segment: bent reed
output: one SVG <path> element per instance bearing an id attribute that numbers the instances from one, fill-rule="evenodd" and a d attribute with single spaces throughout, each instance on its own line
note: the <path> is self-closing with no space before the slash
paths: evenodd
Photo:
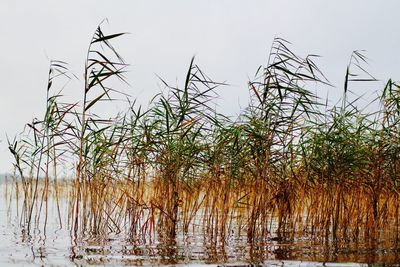
<path id="1" fill-rule="evenodd" d="M 293 53 L 284 39 L 274 39 L 267 64 L 258 69 L 255 79 L 247 84 L 252 100 L 235 120 L 217 112 L 214 103 L 219 86 L 226 85 L 212 80 L 191 60 L 184 84 L 180 87 L 174 87 L 163 81 L 165 92 L 155 96 L 146 110 L 112 85 L 117 81 L 126 82 L 124 75 L 127 65 L 111 43 L 124 34 L 104 34 L 100 25 L 96 30 L 88 49 L 84 70 L 84 82 L 81 100 L 74 103 L 63 103 L 62 88 L 65 81 L 74 78 L 64 61 L 52 61 L 50 65 L 44 117 L 27 124 L 26 131 L 9 142 L 9 149 L 15 159 L 14 164 L 23 201 L 20 216 L 20 224 L 29 232 L 38 227 L 46 229 L 49 197 L 55 197 L 61 224 L 60 198 L 68 198 L 68 227 L 74 236 L 97 235 L 120 233 L 130 238 L 174 238 L 181 233 L 188 233 L 198 226 L 209 239 L 223 244 L 228 236 L 247 236 L 248 242 L 289 239 L 305 236 L 325 240 L 342 240 L 375 239 L 387 234 L 398 239 L 399 228 L 400 150 L 400 86 L 390 79 L 376 100 L 379 110 L 370 112 L 358 108 L 356 101 L 349 101 L 350 84 L 376 81 L 365 69 L 366 58 L 361 52 L 354 52 L 346 71 L 343 97 L 339 104 L 329 108 L 308 87 L 330 85 L 315 63 L 313 55 L 302 57 Z M 98 115 L 96 108 L 117 98 L 126 98 L 129 103 L 129 111 L 110 118 Z M 60 181 L 60 170 L 70 163 L 74 165 L 70 179 Z"/>

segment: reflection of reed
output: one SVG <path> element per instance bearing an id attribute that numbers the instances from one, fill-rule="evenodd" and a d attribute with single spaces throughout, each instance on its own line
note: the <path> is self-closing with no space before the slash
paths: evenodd
<path id="1" fill-rule="evenodd" d="M 303 212 L 302 222 L 292 223 L 293 227 L 286 226 L 287 231 L 278 235 L 279 223 L 279 214 L 270 209 L 267 214 L 268 234 L 261 237 L 262 229 L 257 227 L 253 237 L 249 238 L 247 229 L 252 214 L 244 203 L 237 205 L 234 197 L 224 204 L 230 222 L 225 224 L 225 228 L 221 228 L 221 208 L 217 207 L 214 210 L 210 203 L 219 205 L 217 200 L 220 196 L 219 190 L 210 190 L 197 195 L 192 199 L 190 194 L 182 198 L 188 211 L 196 214 L 187 226 L 184 219 L 189 215 L 180 212 L 176 238 L 170 238 L 163 229 L 164 225 L 159 223 L 162 214 L 157 207 L 150 207 L 156 193 L 151 190 L 156 186 L 148 182 L 145 189 L 148 200 L 142 199 L 140 218 L 135 217 L 136 223 L 136 234 L 132 234 L 128 216 L 123 224 L 119 224 L 120 234 L 111 230 L 101 233 L 89 232 L 81 233 L 76 237 L 72 234 L 71 239 L 70 259 L 74 261 L 91 263 L 95 264 L 103 261 L 108 258 L 112 262 L 116 260 L 124 260 L 117 255 L 127 256 L 126 261 L 141 263 L 151 262 L 161 264 L 176 264 L 193 260 L 210 263 L 240 261 L 244 260 L 255 263 L 260 263 L 266 260 L 290 260 L 299 259 L 315 261 L 336 261 L 375 262 L 384 259 L 393 262 L 400 260 L 397 255 L 398 241 L 393 233 L 391 226 L 383 227 L 381 231 L 371 236 L 370 232 L 360 231 L 356 234 L 351 227 L 345 230 L 339 229 L 334 240 L 330 234 L 326 239 L 325 225 L 313 225 L 314 233 L 307 221 L 312 215 Z M 58 211 L 55 199 L 58 195 L 60 203 L 65 203 L 74 184 L 67 180 L 60 180 L 58 185 L 59 189 L 57 195 L 51 186 L 49 192 L 49 215 L 51 227 L 58 227 Z M 44 222 L 44 216 L 36 230 L 29 234 L 24 229 L 21 242 L 32 244 L 35 249 L 32 253 L 34 258 L 47 250 L 44 242 L 49 234 L 39 230 Z M 61 205 L 62 222 L 66 221 L 67 210 L 71 208 L 73 202 L 68 205 Z M 123 183 L 111 187 L 114 195 L 122 192 L 127 185 Z M 16 190 L 21 186 L 9 186 L 7 190 L 14 202 L 17 195 Z M 231 190 L 232 196 L 242 196 L 245 187 L 241 186 Z M 47 190 L 44 183 L 39 181 L 38 191 Z M 20 195 L 15 207 L 23 205 L 23 199 Z M 323 212 L 317 207 L 313 207 L 316 215 Z M 40 212 L 40 206 L 37 204 L 34 214 Z M 309 205 L 301 208 L 307 210 L 313 205 L 310 201 Z M 299 205 L 303 205 L 310 199 L 302 200 Z M 154 218 L 153 227 L 150 223 L 150 218 Z M 120 210 L 116 214 L 122 213 L 121 207 L 115 207 Z M 300 216 L 291 216 L 299 220 Z M 321 204 L 325 209 L 327 204 Z M 88 230 L 93 226 L 88 225 Z M 217 189 L 217 185 L 211 187 Z M 50 238 L 53 234 L 51 230 Z"/>

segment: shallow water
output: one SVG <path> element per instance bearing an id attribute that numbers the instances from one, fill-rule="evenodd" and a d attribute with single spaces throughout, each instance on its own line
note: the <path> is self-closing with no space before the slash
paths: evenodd
<path id="1" fill-rule="evenodd" d="M 128 265 L 191 265 L 195 266 L 210 265 L 227 265 L 232 266 L 254 264 L 269 266 L 374 266 L 385 263 L 395 264 L 400 262 L 400 245 L 394 242 L 379 241 L 360 243 L 332 242 L 328 244 L 304 238 L 300 238 L 293 240 L 271 240 L 263 242 L 248 244 L 245 236 L 239 236 L 234 233 L 218 244 L 205 237 L 199 229 L 188 235 L 179 234 L 175 240 L 158 240 L 159 238 L 142 237 L 132 241 L 121 235 L 111 234 L 107 236 L 87 236 L 74 239 L 67 228 L 67 216 L 62 216 L 62 227 L 60 227 L 54 200 L 49 200 L 49 217 L 46 231 L 40 226 L 28 236 L 20 225 L 20 204 L 15 195 L 10 193 L 13 186 L 8 185 L 2 184 L 0 190 L 3 199 L 0 203 L 0 266 L 78 266 L 87 265 L 100 266 L 109 265 L 113 266 Z M 67 203 L 66 199 L 60 202 L 61 211 L 67 211 Z"/>

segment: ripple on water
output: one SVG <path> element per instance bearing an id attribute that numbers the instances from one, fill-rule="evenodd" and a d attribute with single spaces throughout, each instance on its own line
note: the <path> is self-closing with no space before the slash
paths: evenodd
<path id="1" fill-rule="evenodd" d="M 179 234 L 176 240 L 150 242 L 150 239 L 127 240 L 124 235 L 96 236 L 90 236 L 76 240 L 72 240 L 68 229 L 60 228 L 57 218 L 55 209 L 51 207 L 51 199 L 49 203 L 49 220 L 46 232 L 36 229 L 31 236 L 27 236 L 19 225 L 19 216 L 16 209 L 16 199 L 7 198 L 5 202 L 0 200 L 0 266 L 60 266 L 83 265 L 158 265 L 162 264 L 182 266 L 188 265 L 197 266 L 223 264 L 229 266 L 244 266 L 251 262 L 262 265 L 275 266 L 367 266 L 361 263 L 345 263 L 350 261 L 363 262 L 387 261 L 392 263 L 400 261 L 400 246 L 389 247 L 384 244 L 333 244 L 329 246 L 305 238 L 292 241 L 278 240 L 271 240 L 250 245 L 246 242 L 246 236 L 231 236 L 219 245 L 207 239 L 200 230 L 190 235 Z M 63 219 L 63 225 L 67 225 L 67 219 Z"/>

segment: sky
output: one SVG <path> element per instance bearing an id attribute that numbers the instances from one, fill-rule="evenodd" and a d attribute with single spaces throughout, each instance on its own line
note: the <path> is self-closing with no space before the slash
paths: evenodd
<path id="1" fill-rule="evenodd" d="M 400 79 L 400 25 L 398 21 L 399 0 L 374 1 L 364 0 L 348 1 L 344 0 L 330 1 L 313 0 L 291 1 L 250 0 L 246 1 L 232 0 L 170 0 L 121 0 L 117 1 L 101 0 L 71 0 L 67 1 L 41 0 L 0 0 L 0 93 L 0 173 L 12 171 L 12 159 L 7 147 L 7 136 L 12 137 L 22 131 L 26 123 L 37 117 L 41 117 L 44 111 L 48 69 L 50 59 L 68 61 L 71 70 L 80 79 L 70 82 L 64 92 L 74 99 L 79 100 L 82 94 L 82 73 L 88 44 L 98 24 L 107 17 L 108 21 L 103 27 L 106 33 L 129 32 L 114 44 L 130 67 L 126 77 L 131 86 L 120 85 L 122 90 L 137 99 L 139 103 L 146 105 L 152 97 L 163 89 L 159 76 L 172 85 L 182 84 L 191 59 L 195 55 L 195 62 L 214 80 L 230 84 L 219 89 L 218 111 L 234 116 L 249 103 L 247 82 L 253 78 L 257 68 L 265 63 L 274 37 L 281 37 L 291 42 L 291 49 L 299 55 L 315 54 L 322 55 L 316 62 L 333 86 L 327 90 L 313 89 L 323 98 L 327 93 L 332 100 L 339 99 L 343 89 L 344 76 L 352 51 L 363 50 L 370 60 L 369 70 L 379 81 L 371 88 L 358 87 L 358 94 L 374 94 L 374 90 L 380 90 L 388 78 Z"/>

